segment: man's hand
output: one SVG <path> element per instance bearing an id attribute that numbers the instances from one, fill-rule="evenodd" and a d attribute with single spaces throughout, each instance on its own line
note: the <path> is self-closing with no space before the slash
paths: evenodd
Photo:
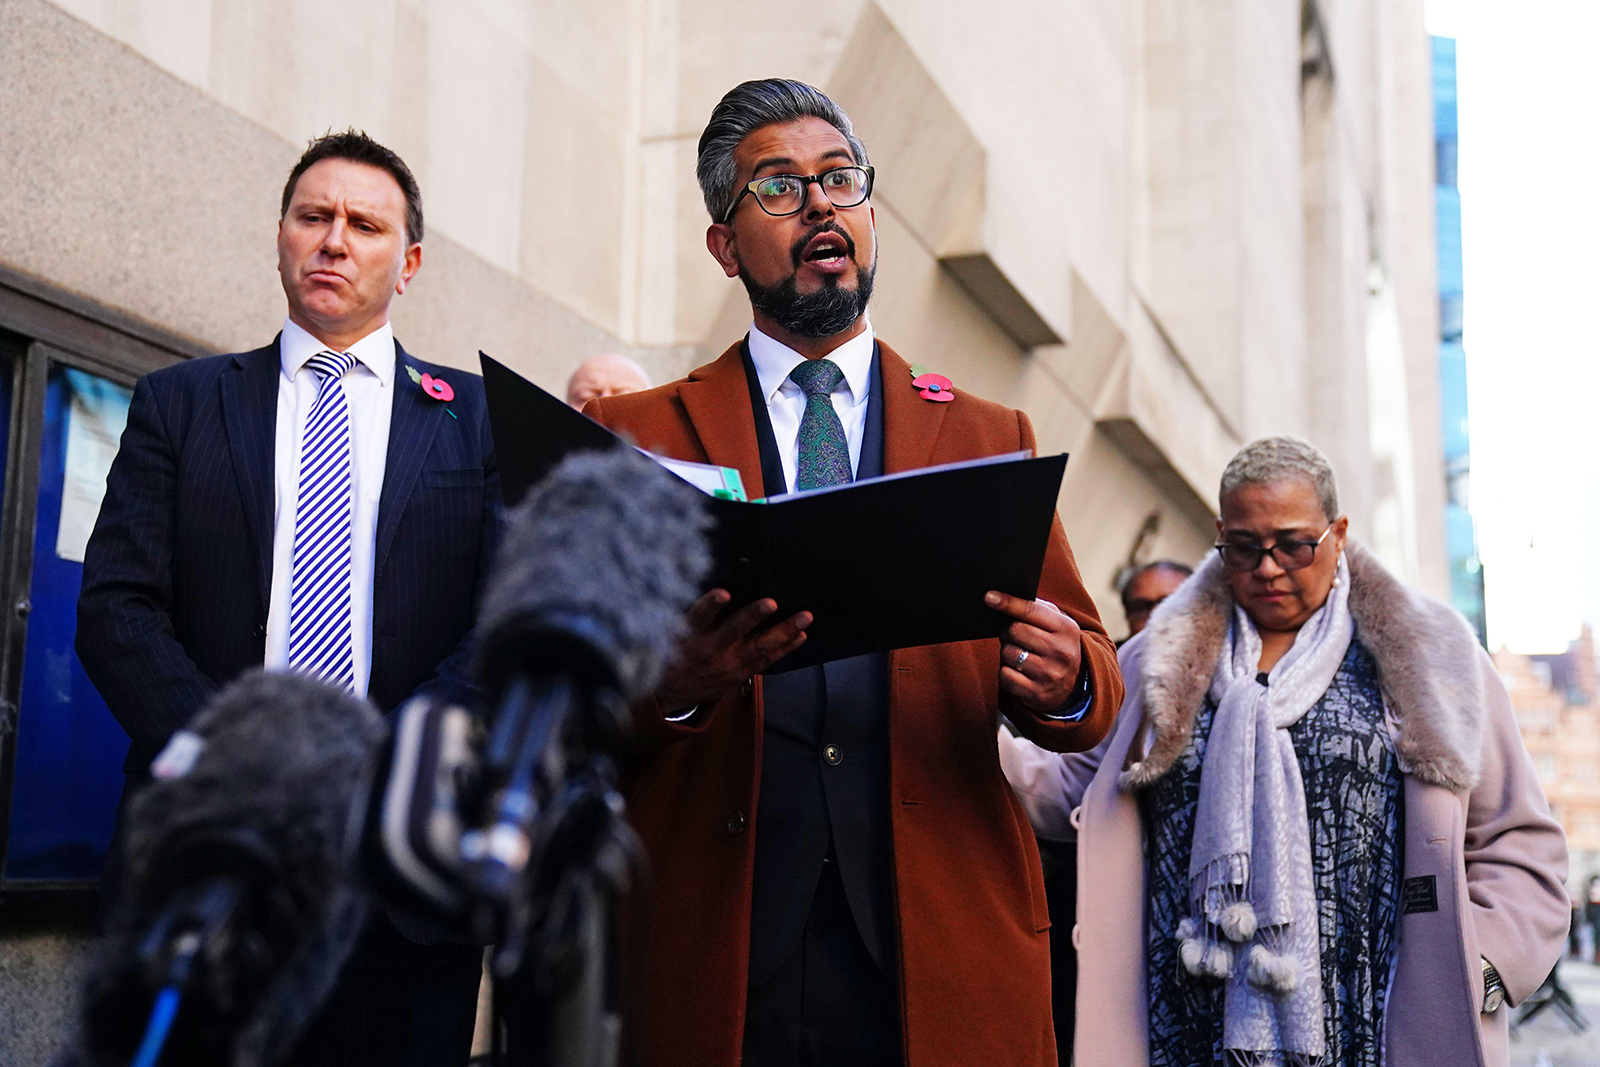
<path id="1" fill-rule="evenodd" d="M 1047 714 L 1056 712 L 1069 701 L 1077 682 L 1081 664 L 1081 630 L 1077 623 L 1049 601 L 1038 599 L 1029 601 L 991 590 L 984 598 L 988 606 L 1015 620 L 1002 638 L 999 683 L 1001 688 L 1030 710 Z"/>
<path id="2" fill-rule="evenodd" d="M 729 591 L 715 588 L 698 599 L 685 616 L 691 632 L 680 644 L 678 659 L 668 668 L 655 696 L 660 707 L 669 713 L 684 711 L 717 699 L 801 646 L 806 639 L 805 629 L 814 621 L 810 612 L 802 612 L 753 636 L 752 632 L 778 610 L 775 600 L 764 599 L 743 607 L 719 623 L 715 620 L 732 599 Z"/>

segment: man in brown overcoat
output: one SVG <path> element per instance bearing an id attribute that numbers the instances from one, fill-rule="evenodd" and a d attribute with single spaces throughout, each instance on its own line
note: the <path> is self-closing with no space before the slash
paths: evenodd
<path id="1" fill-rule="evenodd" d="M 770 599 L 742 606 L 715 589 L 690 611 L 691 636 L 657 692 L 634 710 L 647 752 L 629 785 L 629 807 L 653 866 L 640 1058 L 649 1067 L 991 1064 L 1053 1066 L 1047 907 L 1032 830 L 1000 771 L 994 739 L 999 712 L 1042 747 L 1069 752 L 1093 747 L 1112 723 L 1123 693 L 1115 657 L 1057 519 L 1034 602 L 991 593 L 988 605 L 1013 620 L 1004 638 L 907 649 L 764 676 L 762 672 L 804 642 L 810 614 L 788 616 Z M 866 314 L 876 262 L 871 165 L 845 114 L 818 90 L 793 81 L 743 83 L 720 101 L 699 144 L 698 176 L 711 215 L 707 248 L 750 292 L 754 322 L 746 338 L 684 380 L 644 392 L 591 401 L 585 413 L 662 455 L 738 468 L 753 498 L 1035 447 L 1027 416 L 921 377 L 874 335 Z M 849 529 L 796 565 L 827 568 L 830 555 L 850 552 L 873 531 Z M 1003 514 L 961 519 L 1003 523 Z"/>

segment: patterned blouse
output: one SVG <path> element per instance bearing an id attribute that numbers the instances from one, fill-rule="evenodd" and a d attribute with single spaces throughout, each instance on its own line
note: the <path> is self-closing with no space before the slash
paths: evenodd
<path id="1" fill-rule="evenodd" d="M 1313 875 L 1318 903 L 1326 1034 L 1325 1067 L 1378 1067 L 1382 1062 L 1383 1016 L 1399 909 L 1402 868 L 1402 775 L 1386 723 L 1376 666 L 1360 642 L 1353 640 L 1337 675 L 1324 696 L 1289 730 L 1305 784 Z M 1150 1056 L 1151 1067 L 1232 1067 L 1222 1051 L 1223 985 L 1215 980 L 1191 975 L 1180 966 L 1175 929 L 1188 912 L 1190 852 L 1205 746 L 1216 707 L 1209 695 L 1197 718 L 1193 740 L 1170 772 L 1140 793 L 1149 877 L 1147 926 Z"/>

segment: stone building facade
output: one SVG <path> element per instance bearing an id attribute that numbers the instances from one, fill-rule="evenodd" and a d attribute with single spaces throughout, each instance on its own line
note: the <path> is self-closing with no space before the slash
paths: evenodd
<path id="1" fill-rule="evenodd" d="M 337 4 L 259 0 L 0 0 L 0 353 L 89 367 L 120 382 L 171 359 L 262 345 L 284 316 L 272 249 L 281 183 L 305 141 L 331 128 L 362 127 L 406 157 L 422 185 L 429 223 L 422 273 L 395 308 L 396 334 L 419 356 L 470 370 L 481 348 L 552 389 L 587 355 L 622 350 L 663 381 L 715 356 L 747 327 L 747 301 L 704 251 L 705 215 L 693 177 L 695 142 L 716 99 L 739 80 L 783 74 L 821 86 L 850 111 L 876 165 L 881 266 L 872 317 L 880 336 L 965 389 L 1029 412 L 1042 450 L 1072 453 L 1059 507 L 1090 590 L 1114 634 L 1123 629 L 1113 581 L 1127 563 L 1160 556 L 1194 561 L 1208 551 L 1220 469 L 1244 441 L 1278 431 L 1309 436 L 1333 458 L 1356 534 L 1432 595 L 1448 597 L 1439 415 L 1430 52 L 1418 0 L 994 0 L 980 10 L 949 0 L 825 0 L 757 6 L 728 0 L 358 0 Z M 48 986 L 4 960 L 44 960 L 47 939 L 0 947 L 0 994 Z M 15 658 L 41 627 L 0 612 L 0 650 Z M 21 691 L 0 662 L 0 690 Z"/>
<path id="2" fill-rule="evenodd" d="M 0 0 L 0 263 L 214 351 L 256 347 L 283 316 L 270 248 L 282 178 L 304 141 L 330 128 L 358 125 L 398 150 L 419 174 L 430 222 L 424 270 L 396 311 L 398 336 L 423 357 L 471 369 L 480 348 L 553 387 L 583 358 L 608 347 L 634 354 L 661 381 L 717 354 L 748 325 L 743 293 L 704 252 L 705 215 L 693 179 L 694 144 L 716 98 L 742 78 L 781 74 L 821 85 L 851 112 L 877 166 L 882 269 L 872 317 L 881 336 L 967 389 L 1029 411 L 1044 449 L 1072 452 L 1060 509 L 1102 613 L 1117 620 L 1110 580 L 1152 514 L 1159 526 L 1140 551 L 1195 559 L 1209 542 L 1216 476 L 1237 445 L 1271 431 L 1308 435 L 1334 458 L 1357 533 L 1431 592 L 1447 594 L 1436 363 L 1430 54 L 1419 0 L 1004 0 L 974 20 L 961 5 L 923 0 L 839 0 L 755 9 L 731 0 L 592 0 L 582 3 L 380 1 L 325 5 L 216 0 Z"/>
<path id="3" fill-rule="evenodd" d="M 1495 664 L 1508 688 L 1521 733 L 1555 817 L 1565 829 L 1572 852 L 1569 886 L 1579 887 L 1600 870 L 1600 686 L 1593 633 L 1587 625 L 1567 652 L 1551 655 L 1519 655 L 1503 649 L 1494 655 Z"/>

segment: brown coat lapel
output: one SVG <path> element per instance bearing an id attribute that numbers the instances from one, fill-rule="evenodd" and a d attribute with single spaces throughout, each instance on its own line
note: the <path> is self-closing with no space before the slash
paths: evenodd
<path id="1" fill-rule="evenodd" d="M 759 450 L 749 398 L 749 388 L 742 357 L 743 341 L 731 346 L 718 360 L 691 373 L 688 380 L 677 386 L 677 394 L 710 463 L 739 469 L 749 497 L 754 499 L 764 495 Z"/>
<path id="2" fill-rule="evenodd" d="M 945 417 L 954 403 L 940 403 L 923 400 L 918 391 L 910 388 L 911 366 L 881 340 L 879 370 L 883 376 L 885 473 L 897 473 L 931 465 Z"/>
<path id="3" fill-rule="evenodd" d="M 688 379 L 676 387 L 677 396 L 710 463 L 739 468 L 751 499 L 765 495 L 761 476 L 759 452 L 753 417 L 749 412 L 748 386 L 740 341 L 728 349 L 718 360 L 691 373 Z M 885 473 L 895 473 L 927 466 L 931 461 L 949 404 L 926 402 L 910 386 L 911 366 L 881 340 L 879 371 L 883 376 L 885 435 Z"/>

